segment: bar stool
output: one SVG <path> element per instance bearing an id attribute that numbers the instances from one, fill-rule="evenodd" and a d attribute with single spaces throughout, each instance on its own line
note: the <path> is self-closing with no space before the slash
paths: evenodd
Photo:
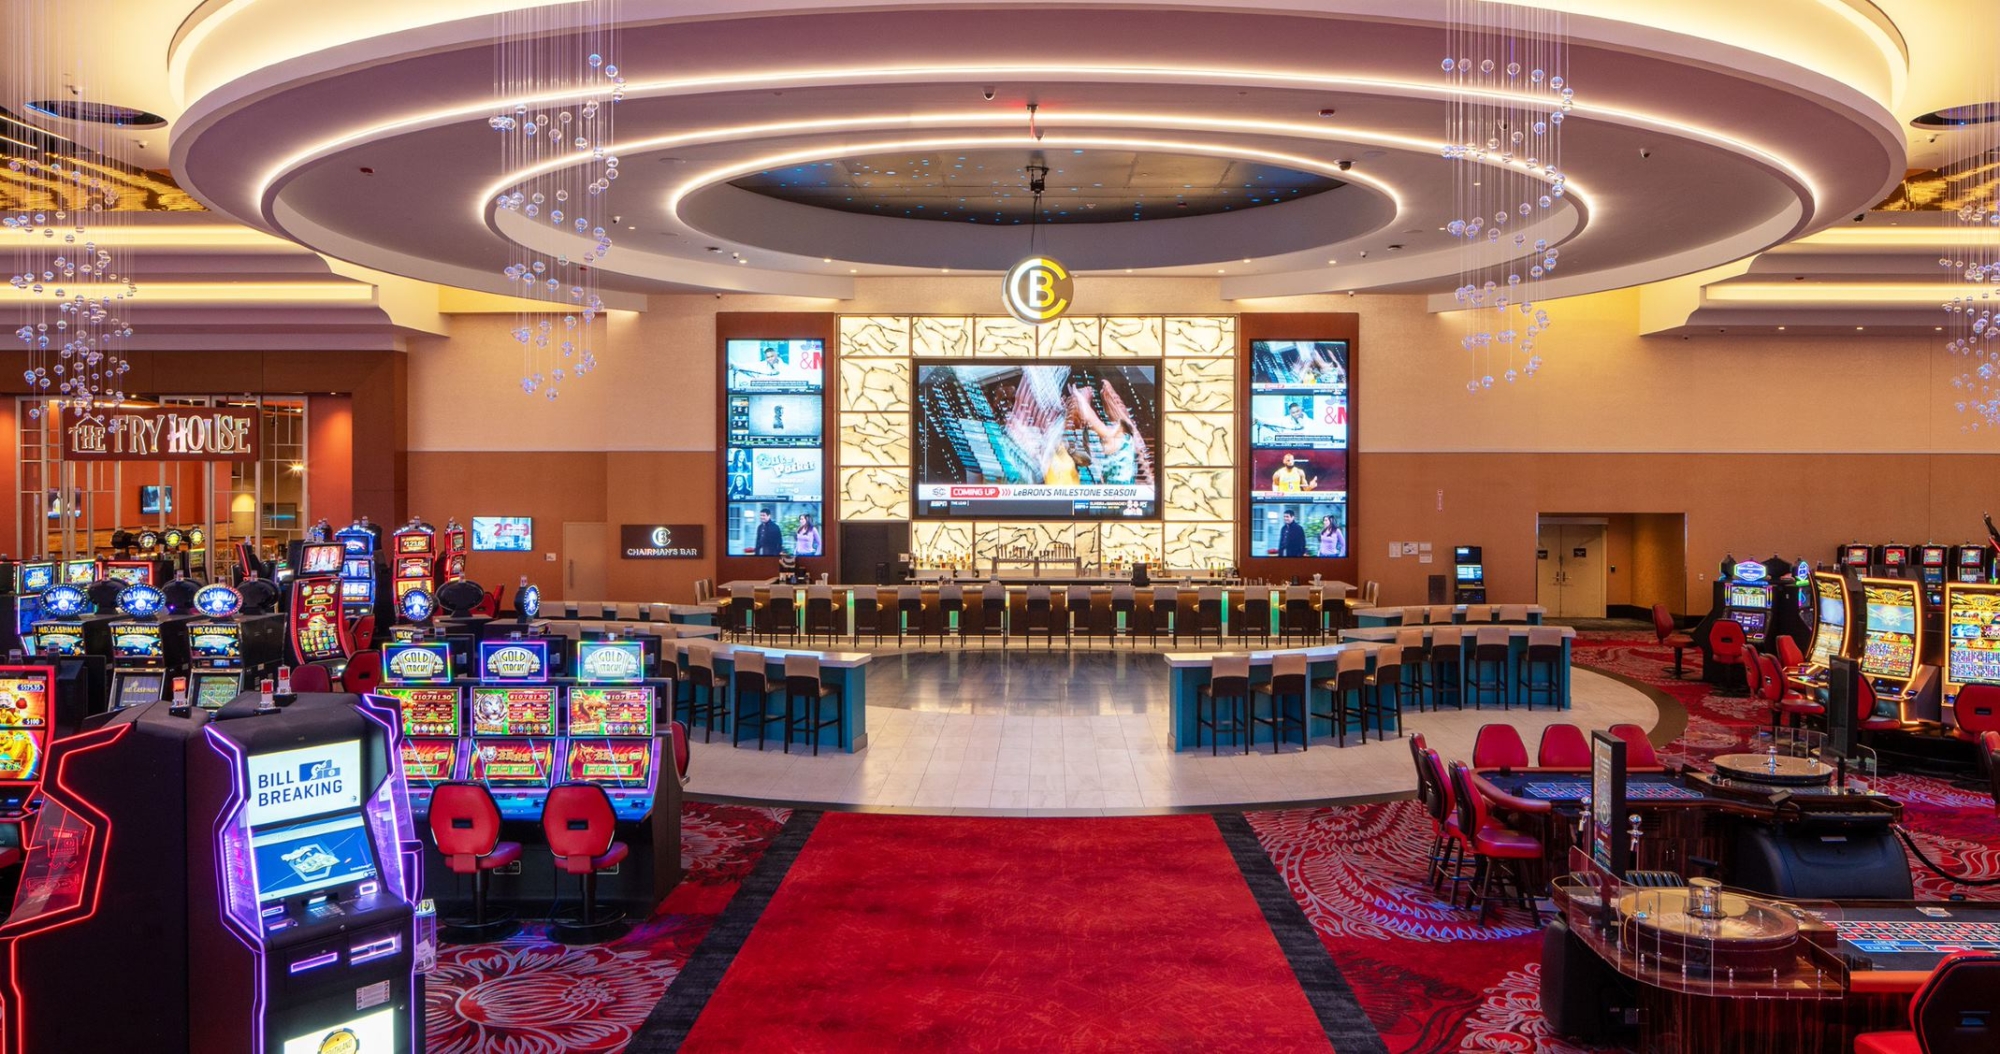
<path id="1" fill-rule="evenodd" d="M 852 597 L 854 626 L 851 639 L 858 645 L 859 636 L 865 627 L 873 632 L 875 645 L 879 646 L 881 642 L 881 628 L 879 592 L 874 586 L 852 590 Z"/>
<path id="2" fill-rule="evenodd" d="M 1148 629 L 1151 645 L 1157 646 L 1160 633 L 1164 629 L 1168 632 L 1173 643 L 1178 645 L 1178 589 L 1169 585 L 1156 585 L 1153 589 L 1149 612 L 1150 616 Z"/>
<path id="3" fill-rule="evenodd" d="M 1112 584 L 1110 596 L 1111 624 L 1110 629 L 1114 646 L 1118 636 L 1126 636 L 1136 647 L 1136 588 L 1128 583 Z"/>
<path id="4" fill-rule="evenodd" d="M 1428 657 L 1428 647 L 1425 641 L 1425 630 L 1420 626 L 1399 626 L 1396 631 L 1394 643 L 1390 645 L 1400 653 L 1399 659 L 1405 670 L 1415 673 L 1414 681 L 1405 680 L 1413 690 L 1416 709 L 1422 713 L 1426 708 L 1426 698 L 1432 687 Z"/>
<path id="5" fill-rule="evenodd" d="M 1300 652 L 1274 655 L 1270 682 L 1254 685 L 1248 720 L 1253 724 L 1267 725 L 1272 731 L 1272 754 L 1278 753 L 1288 727 L 1297 727 L 1302 750 L 1309 749 L 1310 728 L 1309 713 L 1308 658 Z M 1256 696 L 1270 696 L 1271 708 L 1269 717 L 1257 715 Z M 1296 717 L 1286 703 L 1292 700 L 1298 701 Z"/>
<path id="6" fill-rule="evenodd" d="M 1281 640 L 1288 643 L 1295 636 L 1301 636 L 1315 643 L 1322 639 L 1321 622 L 1319 612 L 1314 602 L 1313 591 L 1310 586 L 1296 585 L 1286 587 L 1281 625 Z"/>
<path id="7" fill-rule="evenodd" d="M 938 612 L 941 647 L 946 636 L 955 636 L 962 651 L 965 639 L 965 606 L 963 586 L 949 581 L 938 588 Z"/>
<path id="8" fill-rule="evenodd" d="M 1008 608 L 1008 590 L 995 579 L 980 590 L 981 628 L 982 644 L 985 637 L 995 634 L 999 635 L 1004 649 L 1008 632 L 1007 618 Z"/>
<path id="9" fill-rule="evenodd" d="M 918 636 L 921 648 L 926 639 L 921 585 L 906 584 L 896 587 L 897 631 L 898 645 L 913 629 Z"/>
<path id="10" fill-rule="evenodd" d="M 1070 585 L 1065 587 L 1066 627 L 1066 642 L 1078 634 L 1084 634 L 1088 648 L 1089 639 L 1095 632 L 1093 613 L 1094 604 L 1089 586 Z"/>
<path id="11" fill-rule="evenodd" d="M 739 649 L 733 652 L 734 674 L 732 680 L 736 699 L 731 730 L 733 746 L 740 746 L 742 734 L 748 727 L 755 730 L 760 751 L 765 748 L 766 728 L 771 724 L 785 722 L 784 713 L 772 713 L 768 705 L 770 689 L 767 672 L 768 657 L 761 651 Z M 748 705 L 753 695 L 757 701 L 754 708 Z"/>
<path id="12" fill-rule="evenodd" d="M 806 588 L 806 627 L 808 644 L 815 642 L 818 634 L 824 631 L 830 645 L 838 635 L 841 627 L 835 616 L 834 594 L 830 585 L 812 584 Z"/>
<path id="13" fill-rule="evenodd" d="M 1506 627 L 1487 625 L 1475 629 L 1469 689 L 1475 709 L 1483 709 L 1484 694 L 1490 691 L 1497 695 L 1504 709 L 1511 709 L 1511 687 L 1506 674 L 1510 656 L 1510 632 Z"/>
<path id="14" fill-rule="evenodd" d="M 1463 622 L 1468 625 L 1483 625 L 1494 621 L 1494 609 L 1491 605 L 1481 604 L 1471 604 L 1466 606 Z"/>
<path id="15" fill-rule="evenodd" d="M 489 914 L 487 906 L 488 873 L 520 859 L 522 848 L 519 842 L 500 842 L 501 816 L 490 791 L 483 783 L 450 781 L 438 784 L 433 791 L 428 817 L 434 843 L 449 870 L 457 874 L 473 876 L 473 918 L 447 921 L 439 931 L 442 939 L 453 944 L 501 940 L 519 931 L 519 925 L 510 914 Z"/>
<path id="16" fill-rule="evenodd" d="M 1382 721 L 1393 716 L 1398 738 L 1404 736 L 1403 715 L 1404 693 L 1409 689 L 1403 679 L 1404 666 L 1402 648 L 1389 644 L 1374 653 L 1375 664 L 1367 682 L 1373 691 L 1368 711 L 1376 718 L 1378 738 L 1385 738 Z M 1364 712 L 1364 723 L 1368 714 Z"/>
<path id="17" fill-rule="evenodd" d="M 793 731 L 798 731 L 810 737 L 813 756 L 817 756 L 821 730 L 835 726 L 840 743 L 846 743 L 845 707 L 840 687 L 826 683 L 821 679 L 820 656 L 793 654 L 785 656 L 784 666 L 786 686 L 786 725 L 785 752 L 789 753 Z M 822 705 L 829 696 L 836 700 L 835 714 L 825 718 Z M 795 715 L 793 708 L 794 700 L 804 704 L 803 710 Z"/>
<path id="18" fill-rule="evenodd" d="M 1339 746 L 1345 747 L 1345 733 L 1352 718 L 1360 717 L 1361 742 L 1365 745 L 1368 740 L 1363 698 L 1368 687 L 1367 653 L 1358 647 L 1348 647 L 1338 653 L 1334 677 L 1320 680 L 1315 686 L 1330 693 L 1329 710 L 1311 713 L 1312 717 L 1328 720 L 1331 724 Z"/>
<path id="19" fill-rule="evenodd" d="M 1448 625 L 1438 625 L 1430 630 L 1431 643 L 1425 660 L 1430 672 L 1433 703 L 1433 709 L 1442 709 L 1448 698 L 1453 709 L 1462 710 L 1464 703 L 1463 661 L 1464 657 L 1464 632 L 1462 628 Z"/>
<path id="20" fill-rule="evenodd" d="M 582 903 L 576 917 L 552 919 L 549 935 L 556 942 L 566 944 L 597 943 L 614 939 L 627 931 L 622 910 L 601 915 L 596 898 L 598 874 L 614 868 L 629 854 L 628 844 L 616 840 L 616 813 L 607 791 L 598 784 L 586 782 L 560 782 L 549 790 L 540 820 L 544 835 L 559 870 L 581 878 Z"/>
<path id="21" fill-rule="evenodd" d="M 1269 587 L 1257 587 L 1248 589 L 1242 606 L 1243 622 L 1236 632 L 1240 638 L 1256 635 L 1267 648 L 1270 643 L 1270 626 L 1272 619 L 1272 605 Z"/>
<path id="22" fill-rule="evenodd" d="M 1052 650 L 1055 622 L 1052 606 L 1052 594 L 1049 586 L 1041 584 L 1030 584 L 1026 592 L 1026 607 L 1027 627 L 1023 635 L 1025 644 L 1038 627 L 1042 630 L 1047 640 L 1047 650 Z"/>
<path id="23" fill-rule="evenodd" d="M 688 723 L 691 728 L 697 722 L 705 722 L 704 742 L 710 742 L 717 718 L 727 713 L 728 684 L 716 676 L 713 663 L 712 646 L 705 641 L 693 640 L 688 643 L 687 696 Z"/>
<path id="24" fill-rule="evenodd" d="M 1523 700 L 1531 711 L 1538 694 L 1545 696 L 1553 708 L 1562 709 L 1561 693 L 1563 656 L 1562 633 L 1559 627 L 1532 626 L 1528 631 L 1527 645 L 1519 677 Z"/>
<path id="25" fill-rule="evenodd" d="M 1246 719 L 1249 706 L 1249 659 L 1247 655 L 1217 656 L 1212 662 L 1210 682 L 1198 687 L 1195 702 L 1195 747 L 1199 747 L 1200 729 L 1209 728 L 1212 757 L 1219 753 L 1219 740 L 1225 732 L 1233 738 L 1241 737 L 1245 753 L 1250 752 L 1249 727 Z M 1224 700 L 1230 701 L 1230 717 L 1225 721 L 1220 709 Z M 1204 703 L 1208 713 L 1204 717 Z"/>
<path id="26" fill-rule="evenodd" d="M 1520 605 L 1502 605 L 1498 607 L 1497 621 L 1506 624 L 1526 624 L 1530 623 L 1529 605 Z"/>
<path id="27" fill-rule="evenodd" d="M 1199 644 L 1204 634 L 1213 634 L 1219 647 L 1222 640 L 1222 613 L 1223 589 L 1219 587 L 1202 587 L 1197 590 L 1195 629 L 1196 643 Z"/>
<path id="28" fill-rule="evenodd" d="M 761 611 L 761 631 L 767 637 L 774 640 L 781 635 L 795 646 L 798 640 L 798 613 L 794 587 L 781 584 L 773 587 Z"/>

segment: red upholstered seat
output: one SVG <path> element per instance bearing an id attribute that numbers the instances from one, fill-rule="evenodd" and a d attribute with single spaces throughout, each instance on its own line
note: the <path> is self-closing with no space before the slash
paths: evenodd
<path id="1" fill-rule="evenodd" d="M 1855 1037 L 1855 1054 L 1986 1054 L 2000 1048 L 2000 952 L 1958 952 L 1945 957 L 1911 999 L 1909 1031 L 1863 1033 Z"/>
<path id="2" fill-rule="evenodd" d="M 1492 825 L 1480 829 L 1474 838 L 1474 849 L 1481 855 L 1514 859 L 1538 858 L 1541 854 L 1541 843 L 1532 836 L 1509 828 Z"/>
<path id="3" fill-rule="evenodd" d="M 499 842 L 501 818 L 497 805 L 486 785 L 470 782 L 448 782 L 437 785 L 432 795 L 429 818 L 434 843 L 450 869 L 456 873 L 467 874 L 499 867 L 518 859 L 521 853 L 520 843 Z"/>
<path id="4" fill-rule="evenodd" d="M 1981 753 L 1989 777 L 1995 802 L 1996 813 L 2000 813 L 2000 732 L 1990 731 L 1982 734 L 1980 741 Z"/>
<path id="5" fill-rule="evenodd" d="M 1480 859 L 1478 895 L 1481 901 L 1481 925 L 1493 901 L 1493 885 L 1497 878 L 1515 888 L 1515 901 L 1539 923 L 1539 914 L 1527 874 L 1537 869 L 1542 852 L 1540 842 L 1531 835 L 1506 827 L 1491 818 L 1487 798 L 1472 786 L 1470 770 L 1460 761 L 1449 765 L 1449 780 L 1457 806 L 1457 817 L 1461 831 L 1471 830 L 1471 849 Z"/>
<path id="6" fill-rule="evenodd" d="M 327 693 L 332 691 L 331 677 L 326 667 L 317 665 L 308 664 L 294 667 L 291 672 L 291 686 L 294 693 Z"/>
<path id="7" fill-rule="evenodd" d="M 1745 646 L 1746 636 L 1741 624 L 1733 620 L 1724 619 L 1715 623 L 1710 632 L 1709 639 L 1710 651 L 1715 660 L 1722 663 L 1740 663 Z"/>
<path id="8" fill-rule="evenodd" d="M 1804 654 L 1797 642 L 1789 635 L 1779 634 L 1776 641 L 1777 659 L 1781 672 L 1795 670 L 1805 665 Z"/>
<path id="9" fill-rule="evenodd" d="M 691 758 L 690 738 L 687 724 L 676 720 L 670 723 L 669 730 L 670 743 L 677 776 L 683 787 L 688 783 Z"/>
<path id="10" fill-rule="evenodd" d="M 1858 679 L 1857 702 L 1857 728 L 1864 731 L 1881 731 L 1901 729 L 1902 722 L 1899 714 L 1876 715 L 1879 698 L 1871 680 L 1864 675 Z"/>
<path id="11" fill-rule="evenodd" d="M 1474 747 L 1473 766 L 1477 768 L 1527 768 L 1529 764 L 1527 750 L 1518 730 L 1511 725 L 1493 723 L 1484 725 L 1479 729 Z"/>
<path id="12" fill-rule="evenodd" d="M 356 619 L 350 630 L 349 636 L 351 644 L 358 649 L 367 649 L 373 647 L 374 635 L 376 623 L 375 617 L 372 613 L 363 615 Z"/>
<path id="13" fill-rule="evenodd" d="M 627 845 L 615 841 L 616 817 L 612 802 L 603 787 L 593 783 L 565 782 L 552 787 L 545 803 L 541 821 L 551 852 L 560 868 L 569 874 L 584 875 L 609 868 L 625 857 Z"/>
<path id="14" fill-rule="evenodd" d="M 1538 764 L 1544 768 L 1588 768 L 1591 764 L 1590 748 L 1582 730 L 1575 725 L 1566 723 L 1548 725 L 1543 731 L 1538 750 Z"/>
<path id="15" fill-rule="evenodd" d="M 1674 621 L 1665 604 L 1656 603 L 1651 609 L 1657 641 L 1660 645 L 1673 648 L 1675 656 L 1675 664 L 1667 671 L 1677 678 L 1684 672 L 1683 659 L 1684 650 L 1696 644 L 1690 635 L 1678 631 Z"/>
<path id="16" fill-rule="evenodd" d="M 1964 739 L 1977 740 L 1988 731 L 2000 731 L 2000 685 L 1982 684 L 1967 684 L 1959 691 L 1954 704 L 1954 733 Z"/>
<path id="17" fill-rule="evenodd" d="M 341 682 L 343 691 L 356 694 L 364 694 L 376 692 L 382 683 L 382 657 L 380 652 L 371 649 L 358 652 L 351 657 L 342 674 Z"/>
<path id="18" fill-rule="evenodd" d="M 1656 751 L 1642 728 L 1636 724 L 1622 723 L 1612 725 L 1607 731 L 1627 742 L 1627 769 L 1654 768 L 1661 767 Z"/>

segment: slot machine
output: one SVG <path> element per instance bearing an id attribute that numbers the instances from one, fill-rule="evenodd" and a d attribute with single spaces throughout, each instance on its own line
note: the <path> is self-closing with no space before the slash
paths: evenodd
<path id="1" fill-rule="evenodd" d="M 435 579 L 438 583 L 463 579 L 466 575 L 469 550 L 469 532 L 453 518 L 449 518 L 443 533 L 443 543 Z"/>
<path id="2" fill-rule="evenodd" d="M 420 621 L 409 619 L 404 601 L 407 594 L 419 590 L 434 598 L 437 584 L 435 573 L 438 562 L 436 529 L 414 518 L 411 523 L 391 534 L 391 568 L 395 605 L 399 614 L 407 620 Z"/>
<path id="3" fill-rule="evenodd" d="M 63 583 L 85 588 L 103 577 L 98 561 L 93 558 L 67 560 L 63 562 Z"/>
<path id="4" fill-rule="evenodd" d="M 345 551 L 339 543 L 311 543 L 302 547 L 299 572 L 291 583 L 290 600 L 286 614 L 289 621 L 289 640 L 294 664 L 340 662 L 352 653 L 341 609 L 339 573 Z"/>
<path id="5" fill-rule="evenodd" d="M 55 668 L 44 665 L 0 665 L 0 850 L 25 850 L 25 833 L 31 828 L 29 803 L 38 797 L 44 766 L 54 734 Z"/>
<path id="6" fill-rule="evenodd" d="M 1878 577 L 1900 577 L 1908 574 L 1913 562 L 1914 550 L 1912 546 L 1898 543 L 1886 543 L 1876 547 L 1873 552 L 1874 570 Z"/>
<path id="7" fill-rule="evenodd" d="M 548 682 L 548 643 L 544 640 L 487 640 L 479 642 L 479 684 L 471 689 L 471 745 L 466 778 L 489 785 L 505 821 L 538 822 L 555 769 L 558 729 L 557 688 Z"/>
<path id="8" fill-rule="evenodd" d="M 681 792 L 678 778 L 672 772 L 662 779 L 663 744 L 655 724 L 656 686 L 645 679 L 645 655 L 639 642 L 631 640 L 580 641 L 576 656 L 576 683 L 565 691 L 566 734 L 559 769 L 562 780 L 595 783 L 606 790 L 618 819 L 619 836 L 632 850 L 619 874 L 602 876 L 599 895 L 634 917 L 648 917 L 681 878 L 679 836 Z"/>
<path id="9" fill-rule="evenodd" d="M 55 564 L 47 561 L 23 561 L 6 565 L 11 572 L 9 589 L 0 596 L 0 652 L 19 650 L 25 653 L 32 651 L 32 625 L 42 617 L 40 595 L 54 584 Z"/>
<path id="10" fill-rule="evenodd" d="M 32 631 L 36 654 L 47 658 L 62 659 L 81 658 L 89 655 L 108 656 L 110 652 L 109 623 L 117 616 L 96 614 L 84 590 L 74 584 L 53 586 L 42 594 L 43 619 L 33 624 Z"/>
<path id="11" fill-rule="evenodd" d="M 383 687 L 376 693 L 394 701 L 401 727 L 401 761 L 412 814 L 421 824 L 427 816 L 430 798 L 437 783 L 463 778 L 465 729 L 463 691 L 453 681 L 453 666 L 447 645 L 437 640 L 417 643 L 390 643 L 383 647 Z"/>
<path id="12" fill-rule="evenodd" d="M 1773 590 L 1766 565 L 1747 559 L 1734 564 L 1724 580 L 1724 618 L 1736 621 L 1743 627 L 1746 640 L 1754 647 L 1765 649 L 1772 645 L 1772 624 Z"/>
<path id="13" fill-rule="evenodd" d="M 169 679 L 177 672 L 189 668 L 189 625 L 193 616 L 164 616 L 165 598 L 160 590 L 150 585 L 130 585 L 120 592 L 117 607 L 126 617 L 109 623 L 111 683 L 109 707 L 112 711 L 155 703 L 169 694 Z"/>
<path id="14" fill-rule="evenodd" d="M 0 931 L 0 988 L 9 1049 L 26 1052 L 145 1051 L 149 1054 L 386 1052 L 416 1050 L 421 1019 L 414 969 L 421 932 L 413 908 L 421 895 L 420 846 L 395 775 L 393 715 L 359 696 L 304 695 L 288 707 L 261 714 L 252 695 L 216 711 L 156 705 L 119 711 L 103 726 L 60 741 L 50 749 L 44 806 L 32 834 L 14 911 Z M 114 999 L 78 1002 L 75 979 L 110 968 L 134 980 Z"/>
<path id="15" fill-rule="evenodd" d="M 140 585 L 157 586 L 163 584 L 159 563 L 152 560 L 105 560 L 102 564 L 102 573 L 105 579 L 127 585 Z"/>
<path id="16" fill-rule="evenodd" d="M 1981 583 L 1950 582 L 1945 587 L 1944 623 L 1945 633 L 1944 692 L 1954 702 L 1961 689 L 1970 684 L 2000 685 L 2000 586 Z M 1950 723 L 1956 724 L 1955 713 Z"/>
<path id="17" fill-rule="evenodd" d="M 1873 557 L 1873 547 L 1859 542 L 1851 542 L 1838 548 L 1836 555 L 1837 565 L 1843 573 L 1858 575 L 1868 575 Z"/>
<path id="18" fill-rule="evenodd" d="M 1991 551 L 1987 545 L 1966 543 L 1951 548 L 1952 580 L 1962 584 L 1984 584 L 1991 581 L 1993 568 Z"/>
<path id="19" fill-rule="evenodd" d="M 1926 606 L 1934 611 L 1943 605 L 1943 588 L 1947 578 L 1949 566 L 1949 547 L 1931 544 L 1926 544 L 1917 548 L 1916 563 Z"/>
<path id="20" fill-rule="evenodd" d="M 1483 568 L 1483 551 L 1481 546 L 1455 546 L 1454 551 L 1454 604 L 1476 604 L 1485 602 L 1486 592 Z"/>
<path id="21" fill-rule="evenodd" d="M 189 657 L 189 700 L 204 710 L 217 710 L 241 693 L 254 687 L 257 679 L 276 668 L 283 660 L 285 645 L 285 616 L 275 613 L 245 614 L 243 594 L 227 584 L 214 583 L 197 590 L 193 604 L 197 616 L 188 623 Z"/>
<path id="22" fill-rule="evenodd" d="M 1859 673 L 1872 681 L 1881 714 L 1894 713 L 1906 724 L 1941 719 L 1941 687 L 1937 664 L 1930 662 L 1920 583 L 1906 579 L 1864 578 L 1858 582 L 1861 591 L 1860 650 Z"/>
<path id="23" fill-rule="evenodd" d="M 1816 688 L 1822 684 L 1832 660 L 1837 657 L 1851 659 L 1857 656 L 1857 620 L 1850 617 L 1852 603 L 1849 580 L 1843 575 L 1832 572 L 1815 572 L 1810 575 L 1808 592 L 1814 603 L 1813 631 L 1802 666 L 1786 673 L 1792 681 L 1802 687 Z"/>
<path id="24" fill-rule="evenodd" d="M 334 539 L 343 546 L 344 553 L 340 574 L 342 615 L 349 623 L 374 612 L 376 597 L 376 551 L 378 543 L 376 533 L 358 521 L 334 533 Z M 366 647 L 368 642 L 355 642 L 358 646 Z"/>

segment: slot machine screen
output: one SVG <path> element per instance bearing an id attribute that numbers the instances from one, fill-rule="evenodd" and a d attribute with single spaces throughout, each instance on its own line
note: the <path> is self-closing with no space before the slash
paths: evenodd
<path id="1" fill-rule="evenodd" d="M 394 699 L 398 702 L 403 737 L 459 737 L 462 729 L 462 707 L 458 689 L 450 687 L 399 687 L 381 689 L 378 694 Z"/>
<path id="2" fill-rule="evenodd" d="M 476 743 L 470 754 L 468 779 L 496 786 L 547 786 L 553 777 L 555 740 L 549 739 L 532 740 L 504 740 Z"/>
<path id="3" fill-rule="evenodd" d="M 519 688 L 499 688 L 477 687 L 472 690 L 473 737 L 554 736 L 556 726 L 555 689 L 551 687 Z"/>
<path id="4" fill-rule="evenodd" d="M 63 657 L 74 657 L 83 656 L 85 647 L 83 626 L 79 623 L 61 622 L 43 622 L 35 624 L 34 631 L 37 648 L 41 655 Z"/>
<path id="5" fill-rule="evenodd" d="M 456 769 L 457 741 L 453 739 L 404 739 L 400 746 L 404 777 L 409 783 L 431 785 L 452 779 Z"/>
<path id="6" fill-rule="evenodd" d="M 39 777 L 49 725 L 49 682 L 46 673 L 15 672 L 0 676 L 0 781 L 31 781 Z"/>
<path id="7" fill-rule="evenodd" d="M 1887 566 L 1895 567 L 1905 565 L 1908 560 L 1908 551 L 1900 547 L 1889 547 L 1884 549 L 1883 556 L 1883 563 Z"/>
<path id="8" fill-rule="evenodd" d="M 193 702 L 198 707 L 205 710 L 216 710 L 231 702 L 240 692 L 240 686 L 234 676 L 197 676 Z"/>
<path id="9" fill-rule="evenodd" d="M 1929 568 L 1941 568 L 1947 564 L 1947 550 L 1943 547 L 1925 547 L 1920 550 L 1920 562 L 1922 566 Z"/>
<path id="10" fill-rule="evenodd" d="M 343 579 L 341 583 L 341 598 L 344 603 L 360 603 L 373 601 L 373 586 L 371 581 L 350 579 Z"/>
<path id="11" fill-rule="evenodd" d="M 1766 586 L 1731 583 L 1727 591 L 1727 606 L 1731 608 L 1767 610 L 1771 607 L 1771 591 Z"/>
<path id="12" fill-rule="evenodd" d="M 345 545 L 337 543 L 306 544 L 302 550 L 300 574 L 309 575 L 337 574 L 345 561 Z"/>
<path id="13" fill-rule="evenodd" d="M 301 580 L 296 583 L 295 608 L 292 614 L 297 650 L 305 661 L 316 661 L 339 658 L 345 654 L 341 642 L 341 614 L 339 606 L 337 580 Z M 339 546 L 327 546 L 336 550 Z"/>
<path id="14" fill-rule="evenodd" d="M 149 584 L 150 575 L 148 566 L 113 563 L 107 563 L 104 570 L 106 580 L 115 581 L 127 585 L 140 585 Z"/>
<path id="15" fill-rule="evenodd" d="M 192 656 L 198 661 L 208 661 L 235 660 L 241 657 L 241 626 L 234 623 L 219 623 L 205 624 L 197 623 L 190 632 L 190 645 Z"/>
<path id="16" fill-rule="evenodd" d="M 396 642 L 385 645 L 382 650 L 385 679 L 393 684 L 405 685 L 418 684 L 449 684 L 454 677 L 449 645 L 444 641 Z"/>
<path id="17" fill-rule="evenodd" d="M 1861 659 L 1861 672 L 1866 676 L 1906 681 L 1914 676 L 1917 660 L 1919 600 L 1915 585 L 1864 583 L 1866 610 L 1864 649 Z"/>
<path id="18" fill-rule="evenodd" d="M 66 584 L 77 585 L 88 585 L 97 579 L 97 566 L 95 560 L 76 560 L 66 562 L 64 566 L 64 580 Z"/>
<path id="19" fill-rule="evenodd" d="M 571 688 L 567 697 L 568 732 L 571 737 L 651 737 L 655 734 L 653 690 L 647 685 L 621 688 Z"/>
<path id="20" fill-rule="evenodd" d="M 577 643 L 576 675 L 577 681 L 589 683 L 630 683 L 642 680 L 644 672 L 644 651 L 641 642 L 630 640 L 611 641 L 581 641 Z"/>
<path id="21" fill-rule="evenodd" d="M 1844 548 L 1842 560 L 1843 565 L 1853 567 L 1866 567 L 1870 561 L 1870 549 L 1866 546 L 1849 546 Z"/>
<path id="22" fill-rule="evenodd" d="M 372 840 L 360 812 L 350 812 L 333 817 L 253 830 L 250 837 L 252 864 L 260 904 L 374 878 L 377 872 Z"/>
<path id="23" fill-rule="evenodd" d="M 565 762 L 565 778 L 617 787 L 639 788 L 647 785 L 651 769 L 653 742 L 649 740 L 577 739 L 569 741 Z"/>
<path id="24" fill-rule="evenodd" d="M 162 673 L 134 673 L 125 675 L 118 680 L 120 689 L 114 702 L 115 707 L 122 709 L 150 704 L 161 700 L 166 676 Z"/>
<path id="25" fill-rule="evenodd" d="M 1962 567 L 1976 568 L 1983 569 L 1985 565 L 1984 550 L 1976 547 L 1968 546 L 1960 550 L 1958 563 Z"/>
<path id="26" fill-rule="evenodd" d="M 1816 596 L 1816 618 L 1808 661 L 1812 665 L 1823 668 L 1829 665 L 1833 657 L 1841 654 L 1846 642 L 1846 598 L 1840 581 L 1831 575 L 1813 575 L 1813 585 Z"/>
<path id="27" fill-rule="evenodd" d="M 1981 684 L 2000 684 L 2000 590 L 1968 589 L 1953 586 L 1946 591 L 1946 680 L 1950 685 Z"/>
<path id="28" fill-rule="evenodd" d="M 164 649 L 160 626 L 156 624 L 116 624 L 112 631 L 112 653 L 115 658 L 156 660 L 164 658 Z"/>
<path id="29" fill-rule="evenodd" d="M 23 564 L 21 568 L 20 591 L 27 594 L 40 594 L 55 584 L 55 564 L 51 562 L 32 562 Z"/>

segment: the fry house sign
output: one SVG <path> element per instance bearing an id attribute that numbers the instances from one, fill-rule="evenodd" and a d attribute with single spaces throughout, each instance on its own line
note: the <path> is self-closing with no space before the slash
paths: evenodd
<path id="1" fill-rule="evenodd" d="M 91 412 L 66 414 L 62 435 L 62 453 L 64 460 L 209 461 L 257 461 L 260 435 L 255 407 L 159 407 L 155 408 L 104 409 Z"/>

